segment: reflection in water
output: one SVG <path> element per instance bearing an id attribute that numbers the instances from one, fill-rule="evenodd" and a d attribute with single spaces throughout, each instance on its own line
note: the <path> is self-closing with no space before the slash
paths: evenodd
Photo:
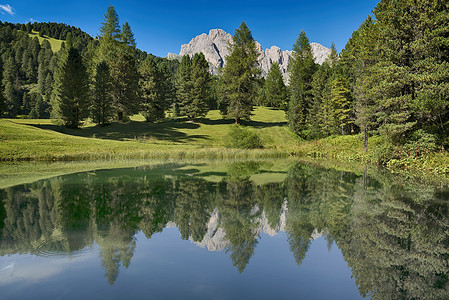
<path id="1" fill-rule="evenodd" d="M 187 171 L 179 166 L 113 170 L 74 174 L 0 190 L 0 196 L 4 203 L 0 207 L 0 255 L 29 253 L 43 256 L 75 254 L 97 244 L 100 248 L 103 269 L 109 283 L 114 284 L 121 268 L 130 266 L 136 246 L 136 233 L 142 231 L 147 238 L 169 226 L 177 226 L 182 238 L 214 251 L 226 249 L 233 265 L 243 273 L 257 247 L 261 231 L 273 236 L 280 231 L 286 232 L 291 252 L 298 265 L 302 263 L 313 239 L 325 234 L 329 249 L 335 244 L 341 251 L 352 272 L 361 295 L 379 299 L 402 298 L 424 298 L 439 299 L 448 298 L 449 218 L 449 191 L 443 188 L 396 181 L 377 175 L 373 178 L 298 164 L 290 168 L 279 182 L 254 181 L 252 175 L 262 172 L 263 164 L 255 162 L 229 164 L 220 181 L 208 180 L 207 172 L 200 172 L 193 167 Z"/>

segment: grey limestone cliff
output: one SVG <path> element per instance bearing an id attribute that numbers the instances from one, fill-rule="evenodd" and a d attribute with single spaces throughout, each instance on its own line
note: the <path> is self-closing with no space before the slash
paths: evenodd
<path id="1" fill-rule="evenodd" d="M 188 55 L 192 56 L 196 53 L 202 52 L 210 65 L 210 70 L 212 74 L 218 74 L 218 68 L 223 68 L 226 62 L 226 58 L 229 54 L 228 44 L 232 42 L 232 36 L 221 29 L 211 29 L 208 34 L 204 33 L 195 37 L 187 44 L 182 45 L 179 55 L 171 53 L 167 54 L 167 58 L 172 59 L 179 59 L 181 56 Z M 291 59 L 292 51 L 286 50 L 282 51 L 279 47 L 273 46 L 264 51 L 259 43 L 256 41 L 256 48 L 259 54 L 258 61 L 262 72 L 262 76 L 265 77 L 273 63 L 277 62 L 279 65 L 285 79 L 287 80 L 287 71 L 288 65 Z M 318 43 L 310 43 L 316 63 L 322 64 L 329 55 L 331 50 Z"/>

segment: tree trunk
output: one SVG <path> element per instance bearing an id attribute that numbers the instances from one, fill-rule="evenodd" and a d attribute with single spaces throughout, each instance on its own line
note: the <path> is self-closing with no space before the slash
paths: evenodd
<path id="1" fill-rule="evenodd" d="M 364 129 L 364 152 L 367 152 L 368 142 L 368 130 L 366 126 Z"/>

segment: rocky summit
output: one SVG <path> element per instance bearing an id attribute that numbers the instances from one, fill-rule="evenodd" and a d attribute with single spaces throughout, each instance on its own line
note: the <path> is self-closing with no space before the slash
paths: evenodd
<path id="1" fill-rule="evenodd" d="M 177 59 L 185 55 L 193 56 L 196 53 L 202 52 L 210 65 L 210 70 L 212 74 L 218 74 L 218 68 L 224 67 L 226 62 L 226 58 L 229 54 L 228 44 L 232 41 L 232 36 L 221 29 L 211 29 L 208 34 L 204 33 L 195 37 L 187 44 L 182 45 L 179 55 L 171 53 L 167 54 L 167 58 L 172 59 Z M 287 79 L 287 68 L 291 59 L 292 51 L 286 50 L 282 51 L 279 47 L 273 46 L 264 51 L 259 43 L 256 40 L 256 48 L 259 54 L 258 59 L 259 64 L 262 71 L 262 76 L 266 77 L 267 73 L 274 62 L 278 63 L 285 79 Z M 330 54 L 330 49 L 318 43 L 310 43 L 316 64 L 317 63 L 321 65 Z"/>

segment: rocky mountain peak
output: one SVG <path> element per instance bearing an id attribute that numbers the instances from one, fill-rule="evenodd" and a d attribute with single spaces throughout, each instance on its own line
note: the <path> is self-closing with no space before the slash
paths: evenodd
<path id="1" fill-rule="evenodd" d="M 226 58 L 229 54 L 228 44 L 232 42 L 232 35 L 221 29 L 211 29 L 208 34 L 204 33 L 195 37 L 187 44 L 182 45 L 179 55 L 168 53 L 167 58 L 173 59 L 181 57 L 185 55 L 193 56 L 196 53 L 202 52 L 210 65 L 210 70 L 212 74 L 218 74 L 218 68 L 223 68 L 226 62 Z M 262 76 L 266 77 L 267 73 L 274 62 L 278 63 L 283 74 L 286 81 L 287 79 L 287 71 L 288 65 L 291 59 L 292 51 L 286 50 L 282 51 L 279 47 L 273 46 L 264 51 L 260 44 L 256 40 L 256 48 L 259 54 L 258 57 L 258 62 L 262 71 Z M 316 63 L 322 64 L 329 55 L 331 50 L 318 43 L 310 43 Z"/>

